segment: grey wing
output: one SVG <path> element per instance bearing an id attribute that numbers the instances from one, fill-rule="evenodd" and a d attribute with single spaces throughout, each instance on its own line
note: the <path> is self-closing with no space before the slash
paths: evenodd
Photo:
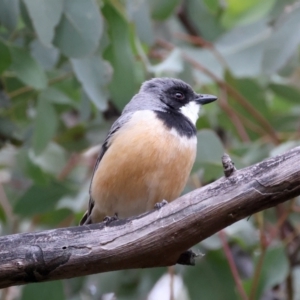
<path id="1" fill-rule="evenodd" d="M 91 213 L 94 206 L 94 200 L 92 199 L 91 192 L 91 187 L 93 179 L 95 172 L 97 169 L 102 158 L 105 154 L 110 145 L 110 140 L 115 133 L 127 122 L 128 122 L 132 115 L 132 113 L 127 113 L 122 115 L 114 122 L 102 146 L 100 151 L 94 168 L 92 177 L 89 190 L 89 198 L 88 209 L 85 213 L 80 222 L 80 225 L 84 225 L 91 224 L 92 222 L 91 217 Z"/>

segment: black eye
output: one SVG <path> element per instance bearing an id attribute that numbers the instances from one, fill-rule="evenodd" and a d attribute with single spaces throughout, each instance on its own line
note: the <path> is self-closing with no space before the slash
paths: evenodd
<path id="1" fill-rule="evenodd" d="M 181 100 L 183 100 L 185 97 L 183 93 L 181 92 L 176 92 L 174 95 L 176 99 Z"/>

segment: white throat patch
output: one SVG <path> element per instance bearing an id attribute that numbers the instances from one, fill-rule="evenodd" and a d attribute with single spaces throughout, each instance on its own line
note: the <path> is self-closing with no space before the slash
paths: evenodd
<path id="1" fill-rule="evenodd" d="M 198 119 L 201 105 L 196 103 L 197 102 L 191 101 L 193 102 L 190 102 L 184 106 L 183 105 L 180 109 L 181 113 L 185 116 L 195 125 L 197 120 Z"/>

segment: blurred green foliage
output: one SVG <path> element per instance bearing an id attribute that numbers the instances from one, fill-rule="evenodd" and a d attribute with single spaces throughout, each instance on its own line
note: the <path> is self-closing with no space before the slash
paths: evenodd
<path id="1" fill-rule="evenodd" d="M 239 169 L 300 144 L 300 64 L 299 55 L 300 33 L 300 0 L 157 0 L 153 1 L 139 0 L 41 0 L 0 0 L 0 233 L 5 234 L 76 225 L 85 209 L 88 198 L 88 188 L 97 149 L 86 150 L 103 142 L 108 129 L 123 107 L 137 91 L 143 81 L 152 77 L 170 76 L 180 78 L 190 83 L 196 91 L 219 95 L 218 103 L 205 107 L 197 124 L 199 141 L 197 159 L 186 192 L 223 176 L 220 157 L 224 151 L 229 152 Z M 216 235 L 195 246 L 195 250 L 205 254 L 194 268 L 177 266 L 166 276 L 174 278 L 174 299 L 300 299 L 299 248 L 299 198 L 234 224 L 224 231 L 226 239 Z M 170 299 L 170 283 L 163 285 L 160 278 L 169 271 L 163 267 L 149 270 L 128 270 L 21 287 L 13 287 L 0 292 L 0 299 L 111 299 L 107 293 L 115 293 L 117 299 L 145 299 L 160 290 L 159 299 Z M 242 283 L 239 289 L 232 274 L 233 267 L 229 264 L 230 252 Z M 177 292 L 181 283 L 182 293 Z M 226 251 L 228 244 L 231 251 Z"/>

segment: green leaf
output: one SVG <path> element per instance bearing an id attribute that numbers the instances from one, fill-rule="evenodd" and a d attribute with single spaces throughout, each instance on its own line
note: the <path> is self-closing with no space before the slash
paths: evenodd
<path id="1" fill-rule="evenodd" d="M 294 87 L 286 85 L 280 84 L 270 84 L 269 86 L 271 90 L 279 96 L 283 98 L 284 98 L 284 100 L 295 104 L 299 104 L 300 96 L 300 91 Z"/>
<path id="2" fill-rule="evenodd" d="M 52 87 L 58 90 L 64 94 L 74 102 L 74 104 L 79 103 L 81 99 L 82 95 L 82 86 L 80 82 L 74 77 L 76 76 L 71 76 L 73 77 L 68 77 L 62 81 L 58 81 L 56 84 L 51 86 Z M 61 72 L 59 72 L 59 75 L 67 75 L 65 71 Z M 51 99 L 51 102 L 53 102 L 53 99 Z"/>
<path id="3" fill-rule="evenodd" d="M 261 299 L 263 292 L 264 292 L 273 287 L 284 282 L 284 281 L 288 275 L 289 269 L 289 263 L 285 252 L 285 248 L 282 246 L 275 247 L 271 247 L 267 249 L 264 259 L 259 279 L 258 291 L 257 292 L 256 299 Z"/>
<path id="4" fill-rule="evenodd" d="M 263 1 L 257 0 L 246 0 L 242 1 L 236 0 L 228 0 L 224 12 L 222 16 L 222 22 L 227 28 L 232 27 L 236 25 L 243 25 L 250 24 L 257 21 L 267 17 L 274 4 L 275 0 L 267 0 Z"/>
<path id="5" fill-rule="evenodd" d="M 115 292 L 117 299 L 123 300 L 140 299 L 145 299 L 145 295 L 147 295 L 159 278 L 166 272 L 166 268 L 153 268 L 151 269 L 146 269 L 124 270 L 97 274 L 87 277 L 87 282 L 86 282 L 84 290 L 87 291 L 87 287 L 94 283 L 98 288 L 95 294 L 95 299 L 100 299 L 101 295 L 108 293 Z"/>
<path id="6" fill-rule="evenodd" d="M 253 225 L 248 219 L 243 219 L 227 227 L 226 227 L 225 231 L 229 238 L 235 240 L 241 247 L 245 249 L 245 248 L 253 246 L 255 247 L 256 246 L 259 239 L 257 235 L 256 234 L 256 230 L 257 230 Z"/>
<path id="7" fill-rule="evenodd" d="M 7 217 L 5 212 L 1 204 L 0 206 L 0 221 L 4 223 L 6 223 Z"/>
<path id="8" fill-rule="evenodd" d="M 50 210 L 54 210 L 55 206 L 60 199 L 64 196 L 71 193 L 71 190 L 66 186 L 61 183 L 56 182 L 52 182 L 45 186 L 40 186 L 34 185 L 27 190 L 21 198 L 17 202 L 14 208 L 15 213 L 19 214 L 23 217 L 29 217 L 38 214 L 46 213 Z"/>
<path id="9" fill-rule="evenodd" d="M 33 138 L 33 148 L 36 155 L 41 154 L 51 140 L 55 133 L 57 129 L 58 125 L 58 119 L 55 111 L 51 103 L 42 97 L 39 97 L 36 114 L 36 117 Z"/>
<path id="10" fill-rule="evenodd" d="M 217 13 L 221 5 L 220 1 L 218 0 L 203 0 L 204 3 L 208 8 L 211 12 Z"/>
<path id="11" fill-rule="evenodd" d="M 33 163 L 34 164 L 38 166 L 45 172 L 54 175 L 52 176 L 57 176 L 62 170 L 67 163 L 67 154 L 64 148 L 63 148 L 59 145 L 53 142 L 50 142 L 43 152 L 39 155 L 38 156 L 30 149 L 29 153 L 29 157 Z"/>
<path id="12" fill-rule="evenodd" d="M 112 70 L 109 64 L 98 56 L 95 55 L 80 59 L 72 59 L 71 62 L 75 72 L 77 78 L 81 82 L 86 93 L 99 110 L 102 111 L 107 108 L 107 103 L 108 95 L 106 87 L 110 80 L 112 75 Z"/>
<path id="13" fill-rule="evenodd" d="M 205 49 L 197 49 L 194 47 L 185 47 L 185 52 L 197 62 L 202 65 L 206 68 L 210 70 L 214 75 L 220 78 L 223 78 L 223 74 L 224 70 L 223 66 L 217 61 L 214 55 L 211 50 Z M 198 81 L 204 84 L 212 83 L 213 81 L 211 77 L 209 77 L 202 72 L 196 69 L 193 69 L 194 74 Z"/>
<path id="14" fill-rule="evenodd" d="M 15 72 L 17 76 L 23 83 L 32 87 L 36 89 L 44 89 L 47 85 L 47 78 L 44 72 L 39 64 L 35 61 L 27 50 L 19 48 L 14 47 L 10 49 L 12 57 L 12 62 L 11 69 Z"/>
<path id="15" fill-rule="evenodd" d="M 167 74 L 177 74 L 183 71 L 183 62 L 181 52 L 178 48 L 174 48 L 167 57 L 167 58 L 158 64 L 150 67 L 150 71 L 157 75 L 157 76 L 161 76 Z"/>
<path id="16" fill-rule="evenodd" d="M 0 60 L 0 75 L 10 66 L 12 61 L 10 52 L 8 47 L 0 38 L 0 55 L 1 59 Z"/>
<path id="17" fill-rule="evenodd" d="M 18 165 L 26 177 L 27 177 L 33 180 L 35 184 L 40 185 L 45 185 L 49 183 L 49 181 L 53 178 L 50 175 L 45 173 L 40 166 L 39 166 L 31 160 L 28 154 L 28 150 L 26 149 L 21 149 L 18 154 L 17 161 Z"/>
<path id="18" fill-rule="evenodd" d="M 193 170 L 195 171 L 201 168 L 205 168 L 205 179 L 207 180 L 216 179 L 215 176 L 219 177 L 222 172 L 222 167 L 221 158 L 224 153 L 224 148 L 219 138 L 212 130 L 204 129 L 205 130 L 200 130 L 197 134 L 198 143 L 197 148 L 197 154 L 196 161 L 194 165 Z"/>
<path id="19" fill-rule="evenodd" d="M 39 39 L 45 46 L 50 46 L 54 36 L 54 28 L 58 23 L 61 17 L 63 9 L 63 0 L 53 0 L 49 1 L 45 0 L 23 0 L 26 6 L 33 25 Z"/>
<path id="20" fill-rule="evenodd" d="M 103 21 L 98 6 L 94 0 L 65 0 L 63 15 L 58 26 L 57 25 L 54 43 L 66 56 L 76 58 L 82 57 L 92 53 L 97 49 L 103 29 Z"/>
<path id="21" fill-rule="evenodd" d="M 270 151 L 270 157 L 275 157 L 273 156 L 281 155 L 289 150 L 290 150 L 296 147 L 300 146 L 300 140 L 296 141 L 291 140 L 283 143 L 282 143 L 274 148 Z"/>
<path id="22" fill-rule="evenodd" d="M 66 149 L 70 151 L 84 151 L 88 146 L 89 148 L 90 144 L 85 137 L 87 128 L 82 124 L 77 125 L 67 129 L 61 133 L 57 135 L 56 140 L 56 141 Z"/>
<path id="23" fill-rule="evenodd" d="M 205 163 L 220 164 L 221 164 L 221 158 L 224 153 L 224 148 L 220 139 L 216 134 L 215 132 L 209 129 L 203 129 L 198 132 L 197 135 L 198 142 L 197 151 L 199 151 L 197 154 L 197 162 Z"/>
<path id="24" fill-rule="evenodd" d="M 150 16 L 150 12 L 149 5 L 153 2 L 145 1 L 141 1 L 138 3 L 132 1 L 128 1 L 127 8 L 128 14 L 131 15 L 133 22 L 134 22 L 136 31 L 138 36 L 140 40 L 148 45 L 152 45 L 154 42 L 154 34 L 152 26 L 152 22 Z"/>
<path id="25" fill-rule="evenodd" d="M 235 290 L 235 284 L 229 266 L 228 262 L 221 250 L 215 251 L 210 251 L 204 255 L 194 268 L 186 268 L 186 269 L 183 275 L 184 282 L 189 291 L 190 299 L 220 300 L 227 299 L 238 299 Z M 199 294 L 201 296 L 199 299 Z"/>
<path id="26" fill-rule="evenodd" d="M 107 48 L 104 54 L 104 58 L 110 62 L 113 68 L 113 76 L 110 86 L 110 91 L 114 102 L 119 109 L 122 109 L 130 100 L 135 92 L 137 87 L 136 84 L 134 67 L 135 63 L 130 43 L 128 25 L 121 15 L 118 12 L 108 1 L 103 8 L 102 11 L 109 25 L 109 29 L 108 32 L 112 43 Z"/>
<path id="27" fill-rule="evenodd" d="M 220 52 L 227 63 L 228 67 L 233 74 L 238 77 L 253 77 L 259 75 L 261 72 L 261 65 L 266 38 L 270 35 L 270 29 L 266 20 L 259 20 L 261 21 L 244 26 L 237 26 L 220 37 L 215 45 L 216 49 Z M 251 60 L 251 63 L 244 63 Z"/>
<path id="28" fill-rule="evenodd" d="M 35 299 L 52 300 L 62 300 L 66 299 L 64 295 L 63 286 L 62 281 L 50 281 L 52 282 L 33 283 L 26 285 L 23 289 L 21 300 L 31 300 Z"/>
<path id="29" fill-rule="evenodd" d="M 293 267 L 291 271 L 292 275 L 291 273 L 293 288 L 294 295 L 300 295 L 300 268 L 297 264 L 297 266 Z M 298 221 L 297 223 L 299 224 Z"/>
<path id="30" fill-rule="evenodd" d="M 281 19 L 279 21 L 276 25 L 273 33 L 270 37 L 266 42 L 266 46 L 264 52 L 262 63 L 262 68 L 265 73 L 270 74 L 276 72 L 286 64 L 288 60 L 298 48 L 300 41 L 300 9 L 299 7 L 292 10 Z"/>
<path id="31" fill-rule="evenodd" d="M 0 147 L 2 146 L 1 144 L 6 142 L 8 141 L 12 144 L 18 146 L 22 145 L 22 141 L 19 135 L 18 128 L 17 128 L 15 123 L 8 118 L 5 118 L 0 116 Z"/>
<path id="32" fill-rule="evenodd" d="M 57 62 L 59 58 L 59 51 L 57 48 L 44 46 L 40 41 L 36 39 L 30 45 L 31 54 L 36 61 L 46 70 L 50 70 L 54 67 Z"/>
<path id="33" fill-rule="evenodd" d="M 171 15 L 180 2 L 179 0 L 151 0 L 150 3 L 152 10 L 152 17 L 157 20 L 164 20 L 171 16 Z"/>
<path id="34" fill-rule="evenodd" d="M 189 20 L 194 27 L 197 32 L 205 39 L 209 41 L 214 41 L 218 37 L 219 37 L 224 30 L 223 27 L 219 21 L 217 16 L 214 16 L 208 9 L 203 0 L 190 0 L 186 2 L 186 10 Z"/>
<path id="35" fill-rule="evenodd" d="M 50 226 L 54 227 L 61 222 L 62 222 L 67 218 L 72 215 L 72 211 L 71 210 L 66 208 L 61 208 L 63 209 L 57 209 L 53 211 L 49 211 L 39 217 L 39 219 L 40 223 L 49 225 Z"/>
<path id="36" fill-rule="evenodd" d="M 53 87 L 49 87 L 41 92 L 40 97 L 41 98 L 48 101 L 52 103 L 58 104 L 62 104 L 71 105 L 76 107 L 77 103 L 74 101 L 64 93 L 58 89 L 57 89 Z"/>
<path id="37" fill-rule="evenodd" d="M 19 16 L 20 11 L 19 6 L 19 0 L 1 0 L 0 3 L 0 23 L 4 26 L 11 31 L 12 31 L 16 28 Z"/>
<path id="38" fill-rule="evenodd" d="M 259 81 L 247 78 L 243 78 L 245 79 L 233 80 L 232 80 L 230 84 L 236 88 L 251 104 L 253 107 L 266 117 L 270 114 L 270 111 L 267 105 L 266 96 L 265 98 L 264 90 Z M 248 118 L 254 118 L 250 115 L 248 110 L 243 107 L 236 101 L 232 101 L 232 107 L 233 107 L 238 111 L 242 113 Z"/>
<path id="39" fill-rule="evenodd" d="M 278 19 L 279 16 L 285 11 L 287 7 L 292 7 L 292 5 L 297 1 L 295 0 L 283 0 L 285 1 L 280 0 L 276 0 L 269 15 L 270 17 L 270 19 Z"/>

